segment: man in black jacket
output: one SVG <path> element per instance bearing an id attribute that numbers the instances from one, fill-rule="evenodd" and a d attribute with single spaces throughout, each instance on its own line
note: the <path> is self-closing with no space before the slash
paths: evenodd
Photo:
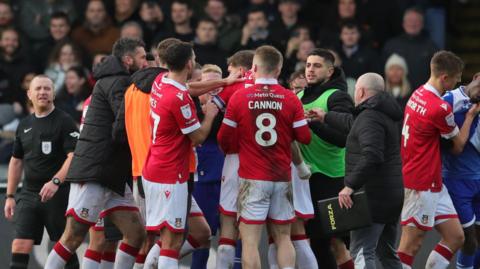
<path id="1" fill-rule="evenodd" d="M 402 120 L 402 110 L 398 105 L 393 97 L 385 92 L 384 81 L 382 77 L 375 73 L 366 73 L 358 79 L 355 89 L 355 104 L 354 121 L 347 138 L 346 151 L 346 173 L 344 181 L 345 187 L 339 194 L 339 202 L 341 207 L 350 208 L 353 203 L 350 197 L 354 190 L 365 188 L 372 218 L 373 224 L 368 227 L 352 231 L 350 249 L 357 268 L 375 269 L 376 253 L 384 268 L 401 269 L 402 266 L 396 252 L 397 225 L 403 203 L 403 185 L 401 165 L 398 123 Z M 334 121 L 334 116 L 327 122 Z"/>
<path id="2" fill-rule="evenodd" d="M 70 198 L 67 213 L 68 217 L 65 232 L 50 254 L 45 265 L 46 269 L 60 269 L 80 245 L 84 238 L 90 226 L 95 224 L 99 216 L 103 217 L 107 215 L 123 234 L 124 238 L 117 253 L 115 266 L 119 269 L 132 268 L 139 249 L 145 237 L 145 231 L 138 213 L 138 209 L 134 204 L 130 187 L 126 186 L 132 175 L 131 166 L 131 157 L 126 136 L 124 115 L 118 111 L 124 99 L 124 94 L 130 83 L 130 74 L 147 66 L 145 49 L 142 41 L 128 38 L 123 38 L 114 43 L 112 55 L 108 57 L 94 69 L 94 75 L 97 80 L 82 130 L 66 180 L 71 182 Z"/>
<path id="3" fill-rule="evenodd" d="M 335 197 L 343 187 L 343 178 L 345 174 L 345 143 L 348 131 L 342 132 L 325 123 L 311 122 L 309 126 L 312 132 L 312 142 L 308 145 L 300 145 L 301 152 L 307 164 L 311 167 L 312 175 L 310 179 L 310 186 L 311 196 L 314 203 L 319 200 Z M 347 86 L 343 72 L 340 68 L 334 67 L 334 55 L 327 50 L 321 49 L 315 49 L 307 58 L 305 76 L 309 86 L 298 95 L 302 102 L 304 108 L 307 112 L 312 109 L 319 108 L 325 111 L 333 111 L 344 114 L 352 114 L 354 106 L 351 99 L 347 92 Z M 311 247 L 322 268 L 336 269 L 338 264 L 340 269 L 349 269 L 354 267 L 343 242 L 335 239 L 332 245 L 336 258 L 336 262 L 331 252 L 331 236 L 323 236 L 318 230 L 320 217 L 316 208 L 315 218 L 309 221 L 306 226 L 307 234 L 311 240 Z"/>

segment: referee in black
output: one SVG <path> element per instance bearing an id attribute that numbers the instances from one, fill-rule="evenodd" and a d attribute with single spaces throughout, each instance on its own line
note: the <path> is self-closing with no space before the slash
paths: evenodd
<path id="1" fill-rule="evenodd" d="M 77 127 L 73 119 L 65 113 L 55 108 L 53 103 L 54 97 L 53 81 L 45 75 L 38 75 L 31 82 L 27 94 L 33 105 L 34 112 L 20 122 L 16 131 L 13 153 L 8 168 L 8 184 L 4 212 L 7 219 L 15 221 L 15 235 L 12 245 L 12 258 L 9 269 L 24 269 L 28 268 L 29 255 L 34 245 L 40 245 L 45 227 L 52 241 L 58 241 L 64 230 L 65 224 L 65 219 L 64 215 L 67 207 L 69 190 L 68 185 L 62 184 L 70 164 L 77 139 L 79 135 Z M 65 268 L 79 268 L 76 255 Z M 23 189 L 16 195 L 17 186 L 22 175 L 24 169 Z"/>

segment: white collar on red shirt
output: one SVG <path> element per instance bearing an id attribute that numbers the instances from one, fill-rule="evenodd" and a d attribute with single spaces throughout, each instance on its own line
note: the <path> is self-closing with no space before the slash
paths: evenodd
<path id="1" fill-rule="evenodd" d="M 162 79 L 162 83 L 173 85 L 175 87 L 183 91 L 187 91 L 187 89 L 185 85 L 183 85 L 176 81 L 167 77 L 168 76 L 163 76 Z"/>
<path id="2" fill-rule="evenodd" d="M 259 78 L 255 80 L 255 84 L 271 85 L 275 85 L 278 84 L 278 83 L 277 79 L 271 78 Z"/>
<path id="3" fill-rule="evenodd" d="M 438 90 L 434 88 L 431 84 L 427 83 L 425 85 L 424 83 L 424 88 L 429 91 L 433 93 L 440 98 L 442 98 L 439 92 L 440 91 L 436 91 Z"/>

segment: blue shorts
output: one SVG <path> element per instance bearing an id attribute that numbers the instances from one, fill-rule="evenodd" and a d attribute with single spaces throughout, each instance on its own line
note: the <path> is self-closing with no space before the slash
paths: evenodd
<path id="1" fill-rule="evenodd" d="M 448 179 L 446 178 L 442 181 L 447 188 L 461 223 L 464 228 L 468 227 L 474 224 L 480 225 L 480 180 L 462 179 Z"/>
<path id="2" fill-rule="evenodd" d="M 194 196 L 197 203 L 201 209 L 211 229 L 212 235 L 215 235 L 219 227 L 220 217 L 218 208 L 220 196 L 220 189 L 221 183 L 220 181 L 206 182 L 200 182 L 196 181 L 194 184 L 193 196 Z"/>

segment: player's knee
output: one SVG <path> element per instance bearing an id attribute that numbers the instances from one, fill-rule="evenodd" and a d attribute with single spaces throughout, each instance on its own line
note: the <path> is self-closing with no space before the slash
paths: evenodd
<path id="1" fill-rule="evenodd" d="M 61 240 L 69 249 L 74 249 L 78 248 L 83 241 L 86 234 L 88 232 L 89 226 L 85 224 L 80 223 L 76 221 L 71 217 L 70 216 L 67 220 L 67 226 Z"/>
<path id="2" fill-rule="evenodd" d="M 99 235 L 92 236 L 92 234 L 91 233 L 90 240 L 88 247 L 89 249 L 97 251 L 103 251 L 104 247 L 105 247 L 106 241 L 104 236 L 97 236 Z"/>
<path id="3" fill-rule="evenodd" d="M 12 253 L 20 253 L 27 254 L 31 252 L 33 247 L 33 241 L 31 240 L 18 239 L 14 239 L 12 242 Z"/>
<path id="4" fill-rule="evenodd" d="M 463 246 L 465 242 L 465 236 L 462 230 L 457 232 L 454 232 L 449 234 L 447 238 L 445 238 L 445 240 L 450 248 L 451 248 L 451 250 L 455 252 Z"/>
<path id="5" fill-rule="evenodd" d="M 141 246 L 145 240 L 147 236 L 146 237 L 146 232 L 144 228 L 140 225 L 136 225 L 131 227 L 130 228 L 124 235 L 124 237 L 129 243 L 130 244 L 134 246 Z"/>

